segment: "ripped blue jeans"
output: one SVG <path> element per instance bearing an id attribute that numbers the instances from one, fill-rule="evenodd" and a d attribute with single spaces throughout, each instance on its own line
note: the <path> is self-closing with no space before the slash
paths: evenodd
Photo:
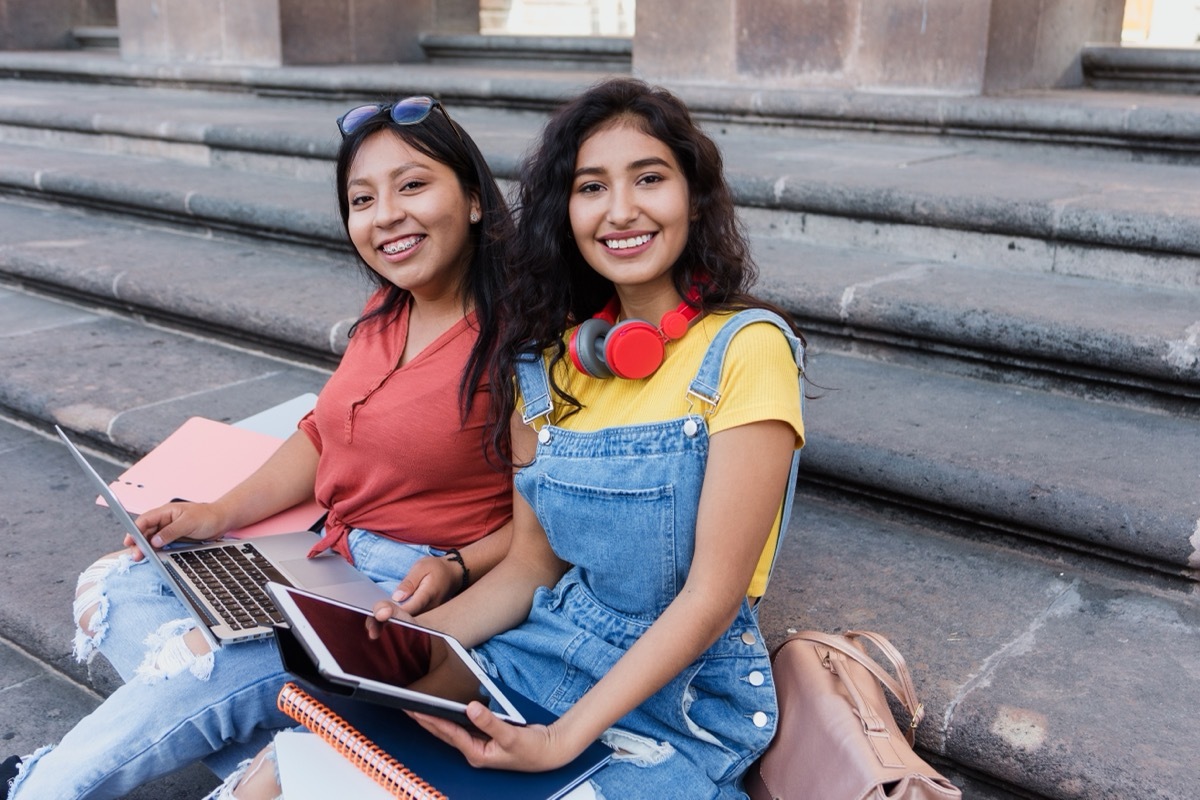
<path id="1" fill-rule="evenodd" d="M 201 759 L 221 777 L 269 743 L 275 732 L 295 724 L 275 708 L 277 694 L 286 677 L 271 639 L 231 645 L 196 657 L 182 637 L 195 626 L 183 606 L 146 565 L 122 556 L 102 559 L 82 574 L 74 614 L 89 613 L 89 636 L 80 630 L 75 639 L 75 654 L 82 662 L 100 651 L 127 682 L 73 728 L 57 746 L 43 748 L 24 761 L 9 798 L 118 798 L 139 786 Z M 397 543 L 358 529 L 348 538 L 356 566 L 389 593 L 420 557 L 430 554 L 430 548 Z"/>

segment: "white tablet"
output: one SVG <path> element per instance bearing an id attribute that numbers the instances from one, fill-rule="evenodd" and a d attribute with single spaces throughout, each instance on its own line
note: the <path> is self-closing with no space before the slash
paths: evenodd
<path id="1" fill-rule="evenodd" d="M 382 624 L 375 621 L 371 611 L 273 582 L 267 587 L 295 636 L 323 678 L 350 689 L 356 697 L 373 702 L 440 716 L 473 728 L 465 713 L 466 705 L 473 699 L 485 703 L 501 718 L 513 724 L 525 725 L 525 718 L 454 637 L 413 623 L 394 619 Z"/>

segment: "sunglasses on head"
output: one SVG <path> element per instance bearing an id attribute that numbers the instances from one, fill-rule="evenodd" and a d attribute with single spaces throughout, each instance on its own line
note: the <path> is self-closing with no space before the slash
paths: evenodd
<path id="1" fill-rule="evenodd" d="M 366 121 L 385 111 L 389 112 L 391 120 L 398 125 L 414 125 L 423 122 L 435 108 L 441 112 L 460 141 L 465 145 L 456 125 L 451 119 L 440 101 L 428 96 L 413 96 L 398 101 L 390 105 L 384 104 L 369 104 L 352 108 L 337 119 L 337 124 L 343 138 L 350 136 Z"/>

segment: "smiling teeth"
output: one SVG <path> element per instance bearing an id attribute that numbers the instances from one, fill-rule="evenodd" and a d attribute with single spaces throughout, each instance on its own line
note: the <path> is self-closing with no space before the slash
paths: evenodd
<path id="1" fill-rule="evenodd" d="M 610 239 L 605 242 L 606 247 L 617 250 L 621 250 L 640 246 L 648 242 L 652 238 L 653 234 L 646 234 L 640 236 L 623 239 Z"/>
<path id="2" fill-rule="evenodd" d="M 381 248 L 385 254 L 393 255 L 407 250 L 412 248 L 420 241 L 420 237 L 413 238 L 386 244 Z"/>

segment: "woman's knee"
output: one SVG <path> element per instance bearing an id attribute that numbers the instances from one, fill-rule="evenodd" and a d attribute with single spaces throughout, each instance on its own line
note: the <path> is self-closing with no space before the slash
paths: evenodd
<path id="1" fill-rule="evenodd" d="M 147 650 L 141 664 L 137 669 L 137 678 L 151 682 L 171 678 L 187 670 L 198 680 L 209 680 L 215 661 L 215 655 L 207 640 L 191 618 L 182 618 L 165 623 L 146 639 Z"/>
<path id="2" fill-rule="evenodd" d="M 86 660 L 97 647 L 106 632 L 108 607 L 107 582 L 111 577 L 127 572 L 132 562 L 127 551 L 118 551 L 102 557 L 83 571 L 78 578 L 73 607 L 73 615 L 78 628 L 75 644 L 75 655 L 81 661 Z"/>
<path id="3" fill-rule="evenodd" d="M 144 576 L 134 581 L 131 569 L 135 563 L 126 549 L 101 557 L 80 575 L 77 585 L 73 611 L 77 626 L 74 645 L 75 656 L 81 662 L 87 661 L 117 629 L 110 627 L 110 613 L 115 614 L 112 603 L 132 609 L 143 601 L 157 600 L 156 596 L 145 594 Z M 213 668 L 213 652 L 208 641 L 191 618 L 161 615 L 147 628 L 141 623 L 151 623 L 155 614 L 142 619 L 134 611 L 132 618 L 128 611 L 121 613 L 125 646 L 141 646 L 142 656 L 132 656 L 131 669 L 135 666 L 137 675 L 150 681 L 170 677 L 189 669 L 196 678 L 206 679 Z M 137 640 L 129 640 L 131 632 Z M 127 680 L 132 676 L 121 672 Z"/>
<path id="4" fill-rule="evenodd" d="M 274 745 L 269 745 L 254 757 L 243 764 L 233 773 L 205 800 L 277 800 L 282 796 L 277 771 Z"/>

